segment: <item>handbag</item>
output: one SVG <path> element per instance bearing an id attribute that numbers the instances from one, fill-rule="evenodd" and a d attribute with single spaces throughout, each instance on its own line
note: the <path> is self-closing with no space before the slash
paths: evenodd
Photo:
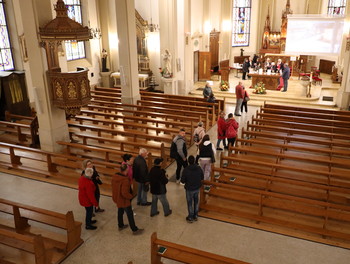
<path id="1" fill-rule="evenodd" d="M 244 96 L 244 101 L 246 101 L 246 102 L 250 100 L 250 99 L 247 95 L 245 98 Z"/>

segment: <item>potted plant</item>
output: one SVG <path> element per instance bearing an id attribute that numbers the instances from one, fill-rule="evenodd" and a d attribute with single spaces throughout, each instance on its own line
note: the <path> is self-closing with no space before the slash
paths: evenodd
<path id="1" fill-rule="evenodd" d="M 221 81 L 220 86 L 220 90 L 223 91 L 228 91 L 229 87 L 229 85 L 227 81 Z"/>
<path id="2" fill-rule="evenodd" d="M 266 94 L 266 90 L 265 85 L 263 82 L 260 82 L 258 83 L 254 86 L 255 91 L 254 89 L 253 93 L 256 94 Z"/>

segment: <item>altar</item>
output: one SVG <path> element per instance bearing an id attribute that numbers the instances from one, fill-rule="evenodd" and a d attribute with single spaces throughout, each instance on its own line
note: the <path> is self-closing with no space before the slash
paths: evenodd
<path id="1" fill-rule="evenodd" d="M 281 76 L 278 74 L 271 73 L 271 74 L 264 73 L 260 74 L 256 73 L 249 73 L 248 75 L 252 77 L 252 87 L 254 88 L 256 84 L 257 84 L 260 82 L 264 83 L 267 90 L 277 90 L 278 84 L 278 80 Z"/>

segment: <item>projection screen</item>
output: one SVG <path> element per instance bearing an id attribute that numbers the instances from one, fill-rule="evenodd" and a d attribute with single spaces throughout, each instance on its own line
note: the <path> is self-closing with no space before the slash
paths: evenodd
<path id="1" fill-rule="evenodd" d="M 285 53 L 291 54 L 326 55 L 339 55 L 343 37 L 344 23 L 344 18 L 329 17 L 313 15 L 288 15 L 287 37 Z"/>

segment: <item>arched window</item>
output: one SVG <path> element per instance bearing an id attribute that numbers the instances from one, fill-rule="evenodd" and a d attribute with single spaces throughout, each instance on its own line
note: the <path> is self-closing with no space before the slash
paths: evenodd
<path id="1" fill-rule="evenodd" d="M 345 14 L 346 4 L 346 0 L 329 0 L 328 5 L 328 9 L 327 14 L 331 15 L 340 16 L 344 16 Z"/>
<path id="2" fill-rule="evenodd" d="M 5 9 L 5 5 L 4 1 L 0 0 L 0 53 L 0 71 L 13 70 L 14 70 L 14 63 L 12 54 L 10 41 L 6 18 Z"/>
<path id="3" fill-rule="evenodd" d="M 251 9 L 251 0 L 233 0 L 232 24 L 232 46 L 235 47 L 245 46 L 249 46 L 250 31 Z"/>
<path id="4" fill-rule="evenodd" d="M 84 58 L 86 57 L 85 52 L 85 45 L 84 41 L 68 40 L 70 41 L 65 41 L 66 54 L 67 60 L 74 60 Z M 82 24 L 81 0 L 64 0 L 65 3 L 68 8 L 68 16 L 72 19 L 81 24 Z"/>

